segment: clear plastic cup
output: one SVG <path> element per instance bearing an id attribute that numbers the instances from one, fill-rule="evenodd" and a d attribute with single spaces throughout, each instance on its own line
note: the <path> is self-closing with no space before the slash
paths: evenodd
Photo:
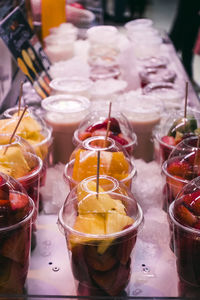
<path id="1" fill-rule="evenodd" d="M 159 81 L 174 83 L 174 82 L 176 78 L 176 73 L 172 70 L 165 68 L 149 68 L 140 72 L 139 74 L 141 82 L 141 87 L 143 88 L 147 85 L 151 83 L 152 83 L 161 82 Z"/>
<path id="2" fill-rule="evenodd" d="M 121 110 L 126 117 L 129 121 L 132 127 L 132 129 L 135 133 L 137 137 L 137 144 L 134 150 L 134 158 L 140 158 L 148 162 L 153 160 L 154 158 L 153 131 L 156 125 L 159 125 L 163 111 L 163 107 L 159 100 L 149 96 L 143 95 L 135 95 L 134 97 L 131 95 L 127 95 L 124 100 L 121 104 Z"/>
<path id="3" fill-rule="evenodd" d="M 97 194 L 89 194 L 78 203 L 77 196 L 66 201 L 59 213 L 58 222 L 59 226 L 64 234 L 67 242 L 67 248 L 69 255 L 73 274 L 77 290 L 77 295 L 94 296 L 117 296 L 121 295 L 127 286 L 131 275 L 131 262 L 133 258 L 133 251 L 136 241 L 138 232 L 143 222 L 143 214 L 141 208 L 132 198 L 112 192 L 99 193 L 97 198 Z M 101 208 L 95 207 L 86 214 L 81 214 L 82 209 L 88 210 L 87 205 L 93 200 L 99 203 L 106 203 L 107 209 L 104 205 Z M 109 206 L 114 206 L 113 211 L 109 210 Z M 122 212 L 123 210 L 127 212 L 124 215 Z M 104 212 L 102 217 L 102 210 Z"/>
<path id="4" fill-rule="evenodd" d="M 13 294 L 23 294 L 24 285 L 27 277 L 29 263 L 31 240 L 31 230 L 34 219 L 35 211 L 35 206 L 33 201 L 26 193 L 22 186 L 15 180 L 11 177 L 0 172 L 0 250 L 0 262 L 1 266 L 0 277 L 0 294 L 4 294 L 8 295 Z"/>
<path id="5" fill-rule="evenodd" d="M 10 145 L 9 141 L 11 137 L 11 134 L 0 134 L 0 171 L 8 175 L 10 175 L 19 181 L 25 189 L 29 196 L 34 201 L 37 211 L 39 206 L 39 190 L 40 178 L 43 164 L 41 159 L 36 155 L 33 149 L 25 140 L 18 136 L 14 137 Z"/>
<path id="6" fill-rule="evenodd" d="M 88 29 L 87 31 L 87 35 L 89 43 L 89 50 L 88 61 L 91 66 L 100 66 L 109 67 L 118 66 L 119 62 L 118 61 L 119 50 L 118 41 L 118 29 L 113 26 L 104 25 L 100 26 L 94 26 Z"/>
<path id="7" fill-rule="evenodd" d="M 130 32 L 142 29 L 144 29 L 144 30 L 149 28 L 153 28 L 153 20 L 146 18 L 138 18 L 140 19 L 132 20 L 130 21 L 125 24 L 125 27 L 129 33 L 130 30 Z"/>
<path id="8" fill-rule="evenodd" d="M 107 125 L 108 121 L 108 110 L 103 109 L 95 110 L 88 114 L 85 118 L 80 124 L 78 128 L 74 133 L 73 142 L 75 146 L 83 142 L 86 138 L 94 136 L 106 136 Z M 135 148 L 137 144 L 137 136 L 133 131 L 131 125 L 126 117 L 121 113 L 117 111 L 112 111 L 110 121 L 111 121 L 108 136 L 116 141 L 132 156 Z"/>
<path id="9" fill-rule="evenodd" d="M 72 154 L 69 161 L 66 165 L 64 171 L 64 178 L 71 190 L 75 186 L 81 181 L 86 178 L 97 174 L 97 151 L 100 151 L 100 175 L 108 175 L 115 178 L 126 185 L 131 190 L 132 181 L 136 173 L 136 169 L 133 161 L 128 154 L 122 147 L 121 145 L 110 138 L 107 138 L 107 142 L 105 142 L 105 137 L 97 136 L 86 139 L 82 144 L 79 144 Z"/>
<path id="10" fill-rule="evenodd" d="M 192 136 L 185 139 L 180 142 L 174 149 L 171 153 L 167 161 L 164 162 L 162 166 L 162 170 L 166 178 L 166 183 L 164 191 L 164 207 L 168 212 L 169 205 L 173 202 L 184 186 L 192 180 L 200 175 L 199 167 L 200 163 L 200 151 L 197 147 L 198 141 L 198 136 Z"/>
<path id="11" fill-rule="evenodd" d="M 91 67 L 90 72 L 90 79 L 94 81 L 101 80 L 106 80 L 111 78 L 115 79 L 119 79 L 120 73 L 121 73 L 119 68 L 117 67 L 107 67 L 107 68 L 103 66 L 93 66 L 95 67 Z"/>
<path id="12" fill-rule="evenodd" d="M 176 145 L 182 141 L 183 139 L 193 135 L 198 135 L 200 130 L 200 112 L 194 108 L 187 107 L 186 120 L 184 117 L 184 111 L 182 110 L 172 112 L 169 116 L 163 119 L 161 123 L 155 128 L 154 133 L 154 142 L 156 157 L 157 161 L 162 164 L 165 160 L 167 160 L 172 150 L 175 149 Z"/>
<path id="13" fill-rule="evenodd" d="M 200 293 L 195 294 L 197 291 L 195 288 L 198 288 L 198 292 L 200 291 L 200 258 L 199 254 L 200 250 L 200 195 L 200 177 L 198 177 L 188 183 L 182 190 L 177 197 L 176 200 L 171 203 L 169 209 L 169 214 L 173 230 L 173 238 L 174 250 L 176 257 L 176 261 L 177 269 L 180 280 L 194 289 L 194 293 L 193 296 Z"/>
<path id="14" fill-rule="evenodd" d="M 55 95 L 46 98 L 42 102 L 42 107 L 44 110 L 44 117 L 48 125 L 52 126 L 53 132 L 53 162 L 56 163 L 60 162 L 65 163 L 68 161 L 71 154 L 74 149 L 72 141 L 74 131 L 77 129 L 80 123 L 85 117 L 88 113 L 90 105 L 90 101 L 84 97 L 73 95 Z"/>
<path id="15" fill-rule="evenodd" d="M 64 94 L 69 95 L 74 95 L 83 96 L 89 98 L 90 96 L 90 90 L 92 87 L 92 81 L 86 78 L 80 77 L 64 77 L 60 78 L 56 78 L 54 79 L 50 82 L 50 86 L 52 90 L 52 95 Z"/>

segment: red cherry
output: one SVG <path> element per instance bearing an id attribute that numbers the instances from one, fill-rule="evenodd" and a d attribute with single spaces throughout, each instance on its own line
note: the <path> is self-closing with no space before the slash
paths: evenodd
<path id="1" fill-rule="evenodd" d="M 175 138 L 171 136 L 163 136 L 161 139 L 163 142 L 171 146 L 175 146 L 176 145 Z"/>

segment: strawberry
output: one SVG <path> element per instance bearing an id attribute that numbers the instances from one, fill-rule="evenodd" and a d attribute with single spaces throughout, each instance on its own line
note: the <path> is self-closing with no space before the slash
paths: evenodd
<path id="1" fill-rule="evenodd" d="M 87 132 L 91 132 L 92 133 L 97 130 L 104 128 L 105 130 L 107 128 L 107 124 L 104 122 L 100 122 L 102 123 L 95 123 L 94 125 L 90 125 L 85 131 Z"/>
<path id="2" fill-rule="evenodd" d="M 187 179 L 187 176 L 190 175 L 191 171 L 190 165 L 185 161 L 175 160 L 170 163 L 169 164 L 167 169 L 168 169 L 169 174 L 179 176 L 183 178 Z"/>
<path id="3" fill-rule="evenodd" d="M 171 146 L 175 146 L 176 145 L 175 138 L 172 136 L 164 136 L 161 138 L 162 142 L 163 142 Z"/>
<path id="4" fill-rule="evenodd" d="M 9 198 L 10 202 L 10 203 L 12 210 L 16 210 L 25 208 L 28 204 L 29 203 L 28 196 L 25 194 L 18 193 L 14 192 L 10 192 Z"/>

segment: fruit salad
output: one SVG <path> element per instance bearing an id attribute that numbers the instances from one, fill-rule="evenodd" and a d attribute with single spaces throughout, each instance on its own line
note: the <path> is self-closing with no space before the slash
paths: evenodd
<path id="1" fill-rule="evenodd" d="M 78 294 L 91 296 L 98 295 L 105 295 L 114 296 L 121 295 L 129 281 L 131 273 L 131 263 L 132 251 L 135 245 L 137 236 L 138 229 L 142 222 L 143 218 L 141 209 L 134 200 L 126 196 L 115 193 L 102 192 L 90 194 L 80 200 L 76 198 L 67 199 L 64 206 L 61 210 L 59 216 L 59 222 L 64 229 L 66 236 L 68 249 L 70 256 L 72 270 L 77 286 Z"/>
<path id="2" fill-rule="evenodd" d="M 189 113 L 186 118 L 179 116 L 177 119 L 177 115 L 173 116 L 166 120 L 166 123 L 162 124 L 162 129 L 160 126 L 157 130 L 157 132 L 155 132 L 155 136 L 157 141 L 159 145 L 159 152 L 158 156 L 161 157 L 158 159 L 162 162 L 163 162 L 168 159 L 169 156 L 171 152 L 176 146 L 176 145 L 184 139 L 190 136 L 192 136 L 199 135 L 200 131 L 200 129 L 198 126 L 197 120 L 193 114 L 194 113 Z M 183 115 L 182 111 L 179 115 L 181 114 Z"/>
<path id="3" fill-rule="evenodd" d="M 180 277 L 183 281 L 200 288 L 200 224 L 200 181 L 199 176 L 186 185 L 178 197 L 170 206 L 169 213 L 170 211 L 170 217 L 173 224 L 173 228 L 174 248 L 177 260 L 177 267 L 178 273 Z"/>
<path id="4" fill-rule="evenodd" d="M 10 176 L 0 173 L 0 294 L 22 294 L 28 270 L 31 238 L 31 227 L 35 210 L 34 204 L 31 198 L 29 198 L 22 186 Z"/>
<path id="5" fill-rule="evenodd" d="M 34 154 L 34 152 L 30 145 L 23 139 L 21 137 L 17 136 L 14 137 L 10 145 L 9 142 L 11 135 L 9 134 L 0 134 L 0 172 L 2 172 L 17 179 L 23 186 L 26 190 L 28 194 L 33 200 L 38 209 L 39 193 L 39 184 L 40 176 L 42 168 L 42 162 L 40 158 Z"/>
<path id="6" fill-rule="evenodd" d="M 198 138 L 196 136 L 192 136 L 185 139 L 176 146 L 170 155 L 168 160 L 164 162 L 162 168 L 164 173 L 166 177 L 166 183 L 164 191 L 164 202 L 165 200 L 164 207 L 167 209 L 169 205 L 177 196 L 183 187 L 190 181 L 196 177 L 200 176 L 200 148 L 197 149 Z"/>
<path id="7" fill-rule="evenodd" d="M 94 111 L 87 116 L 82 122 L 79 127 L 75 132 L 73 141 L 75 146 L 76 146 L 87 138 L 95 136 L 106 136 L 108 122 L 110 119 L 110 126 L 108 136 L 113 139 L 120 144 L 131 156 L 137 143 L 137 137 L 133 131 L 129 122 L 123 114 L 115 112 L 113 113 L 114 117 L 112 117 L 108 120 L 107 116 L 108 112 L 106 111 Z"/>
<path id="8" fill-rule="evenodd" d="M 100 150 L 100 175 L 107 175 L 113 177 L 122 182 L 126 184 L 127 187 L 131 187 L 131 183 L 132 179 L 136 174 L 136 170 L 130 157 L 124 151 L 120 144 L 116 143 L 113 139 L 107 138 L 107 143 L 105 146 L 105 138 L 101 136 L 96 137 L 92 137 L 87 139 L 75 149 L 71 156 L 69 163 L 65 167 L 64 173 L 64 177 L 66 181 L 70 186 L 72 188 L 78 183 L 84 179 L 91 176 L 96 175 L 97 171 L 97 151 Z"/>

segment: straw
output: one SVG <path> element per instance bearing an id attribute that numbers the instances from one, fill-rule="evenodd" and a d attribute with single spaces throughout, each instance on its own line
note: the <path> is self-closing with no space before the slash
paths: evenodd
<path id="1" fill-rule="evenodd" d="M 96 196 L 97 200 L 99 196 L 99 177 L 100 173 L 99 175 L 100 171 L 100 150 L 98 150 L 97 153 L 97 170 L 96 185 Z"/>
<path id="2" fill-rule="evenodd" d="M 26 105 L 23 111 L 21 116 L 20 117 L 14 130 L 10 138 L 9 143 L 10 145 L 12 142 L 12 140 L 17 130 L 24 115 L 28 107 L 27 105 Z M 4 156 L 5 155 L 9 146 L 7 146 L 4 152 Z"/>
<path id="3" fill-rule="evenodd" d="M 21 101 L 23 93 L 23 81 L 21 81 L 20 86 L 19 100 L 18 105 L 18 117 L 20 115 Z"/>

